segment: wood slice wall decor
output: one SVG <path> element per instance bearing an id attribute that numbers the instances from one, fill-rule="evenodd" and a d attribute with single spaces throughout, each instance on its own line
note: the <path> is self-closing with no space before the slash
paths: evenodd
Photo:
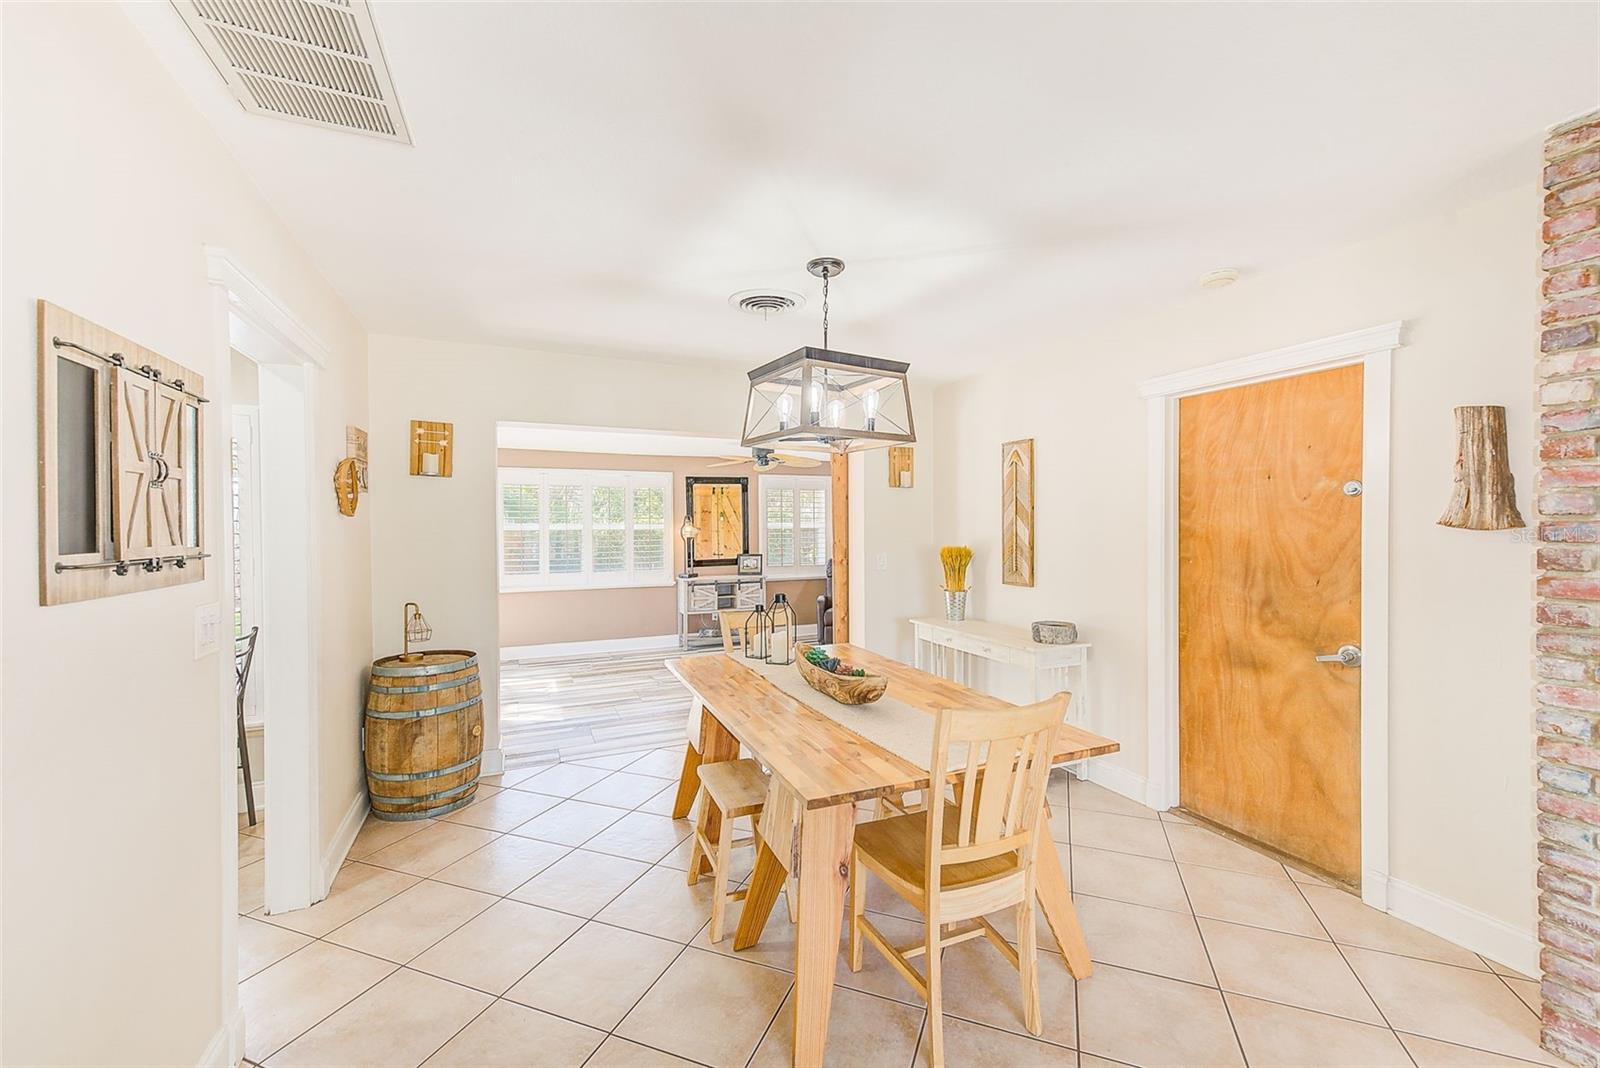
<path id="1" fill-rule="evenodd" d="M 1516 503 L 1514 481 L 1509 464 L 1504 406 L 1461 406 L 1454 409 L 1457 443 L 1453 494 L 1438 524 L 1450 527 L 1479 530 L 1493 530 L 1525 527 Z"/>
<path id="2" fill-rule="evenodd" d="M 1024 439 L 1005 443 L 1002 447 L 1002 511 L 1001 524 L 1002 582 L 1008 585 L 1030 587 L 1034 585 L 1035 512 L 1034 507 L 1034 439 Z"/>
<path id="3" fill-rule="evenodd" d="M 451 477 L 453 472 L 453 424 L 448 422 L 412 420 L 410 426 L 410 474 L 417 476 L 440 477 Z"/>
<path id="4" fill-rule="evenodd" d="M 890 488 L 912 488 L 914 480 L 914 450 L 908 446 L 891 446 L 888 451 L 889 482 Z"/>
<path id="5" fill-rule="evenodd" d="M 204 434 L 207 408 L 202 375 L 91 321 L 40 299 L 38 312 L 38 473 L 40 604 L 55 605 L 204 580 Z"/>

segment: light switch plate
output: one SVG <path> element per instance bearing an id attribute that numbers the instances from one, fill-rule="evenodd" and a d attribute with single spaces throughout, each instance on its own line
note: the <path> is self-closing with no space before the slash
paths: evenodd
<path id="1" fill-rule="evenodd" d="M 874 563 L 875 569 L 879 572 L 887 572 L 889 563 L 889 556 L 887 552 L 879 551 L 874 558 Z"/>
<path id="2" fill-rule="evenodd" d="M 196 607 L 194 618 L 194 659 L 198 660 L 218 652 L 220 639 L 220 608 L 218 604 L 212 603 Z"/>

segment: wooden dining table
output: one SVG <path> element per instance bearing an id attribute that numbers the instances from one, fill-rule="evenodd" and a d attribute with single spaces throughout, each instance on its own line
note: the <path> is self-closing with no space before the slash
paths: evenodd
<path id="1" fill-rule="evenodd" d="M 780 689 L 733 654 L 718 653 L 671 660 L 667 667 L 691 692 L 700 711 L 698 748 L 704 763 L 738 758 L 741 746 L 770 770 L 769 792 L 759 820 L 757 857 L 733 943 L 735 951 L 756 944 L 785 881 L 797 882 L 793 1064 L 813 1068 L 823 1061 L 858 802 L 882 798 L 898 801 L 905 793 L 929 788 L 929 771 L 848 729 L 802 699 Z M 851 644 L 829 646 L 839 657 L 889 679 L 888 694 L 927 715 L 930 758 L 935 713 L 942 708 L 1005 709 L 1015 705 Z M 1037 898 L 1071 975 L 1082 980 L 1093 969 L 1056 846 L 1049 834 L 1047 808 L 1036 831 Z M 1120 744 L 1065 721 L 1058 732 L 1053 765 L 1113 753 Z M 723 830 L 713 824 L 706 829 L 713 838 Z"/>

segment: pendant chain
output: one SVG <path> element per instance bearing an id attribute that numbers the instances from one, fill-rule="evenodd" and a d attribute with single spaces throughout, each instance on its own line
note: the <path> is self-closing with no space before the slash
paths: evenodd
<path id="1" fill-rule="evenodd" d="M 822 273 L 823 287 L 823 315 L 822 319 L 823 331 L 823 348 L 828 349 L 829 315 L 829 280 L 831 272 L 824 268 Z"/>

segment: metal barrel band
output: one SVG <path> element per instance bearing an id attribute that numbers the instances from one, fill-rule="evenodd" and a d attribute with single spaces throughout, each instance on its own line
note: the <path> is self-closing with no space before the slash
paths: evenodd
<path id="1" fill-rule="evenodd" d="M 381 820 L 398 822 L 422 820 L 441 816 L 465 807 L 473 801 L 474 797 L 467 797 L 449 804 L 423 810 L 396 812 L 390 812 L 374 809 L 372 814 Z"/>
<path id="2" fill-rule="evenodd" d="M 369 791 L 370 801 L 382 803 L 406 805 L 423 804 L 456 796 L 477 786 L 479 780 L 475 778 L 464 784 L 447 790 L 428 794 L 406 797 L 398 797 L 374 794 Z"/>
<path id="3" fill-rule="evenodd" d="M 375 681 L 369 689 L 386 695 L 425 692 L 447 689 L 481 681 L 478 673 L 467 677 L 420 685 L 399 686 L 381 685 Z"/>
<path id="4" fill-rule="evenodd" d="M 369 708 L 365 712 L 366 717 L 393 720 L 421 719 L 460 711 L 482 703 L 481 695 L 463 702 L 435 708 L 394 712 L 376 711 Z"/>
<path id="5" fill-rule="evenodd" d="M 477 657 L 473 655 L 464 659 L 445 664 L 425 665 L 413 667 L 391 667 L 374 665 L 371 669 L 371 675 L 378 677 L 416 677 L 461 670 L 478 664 Z"/>
<path id="6" fill-rule="evenodd" d="M 481 755 L 451 766 L 435 770 L 412 773 L 383 773 L 372 771 L 367 772 L 367 778 L 384 782 L 404 782 L 417 781 L 449 775 L 466 769 L 481 762 Z"/>

